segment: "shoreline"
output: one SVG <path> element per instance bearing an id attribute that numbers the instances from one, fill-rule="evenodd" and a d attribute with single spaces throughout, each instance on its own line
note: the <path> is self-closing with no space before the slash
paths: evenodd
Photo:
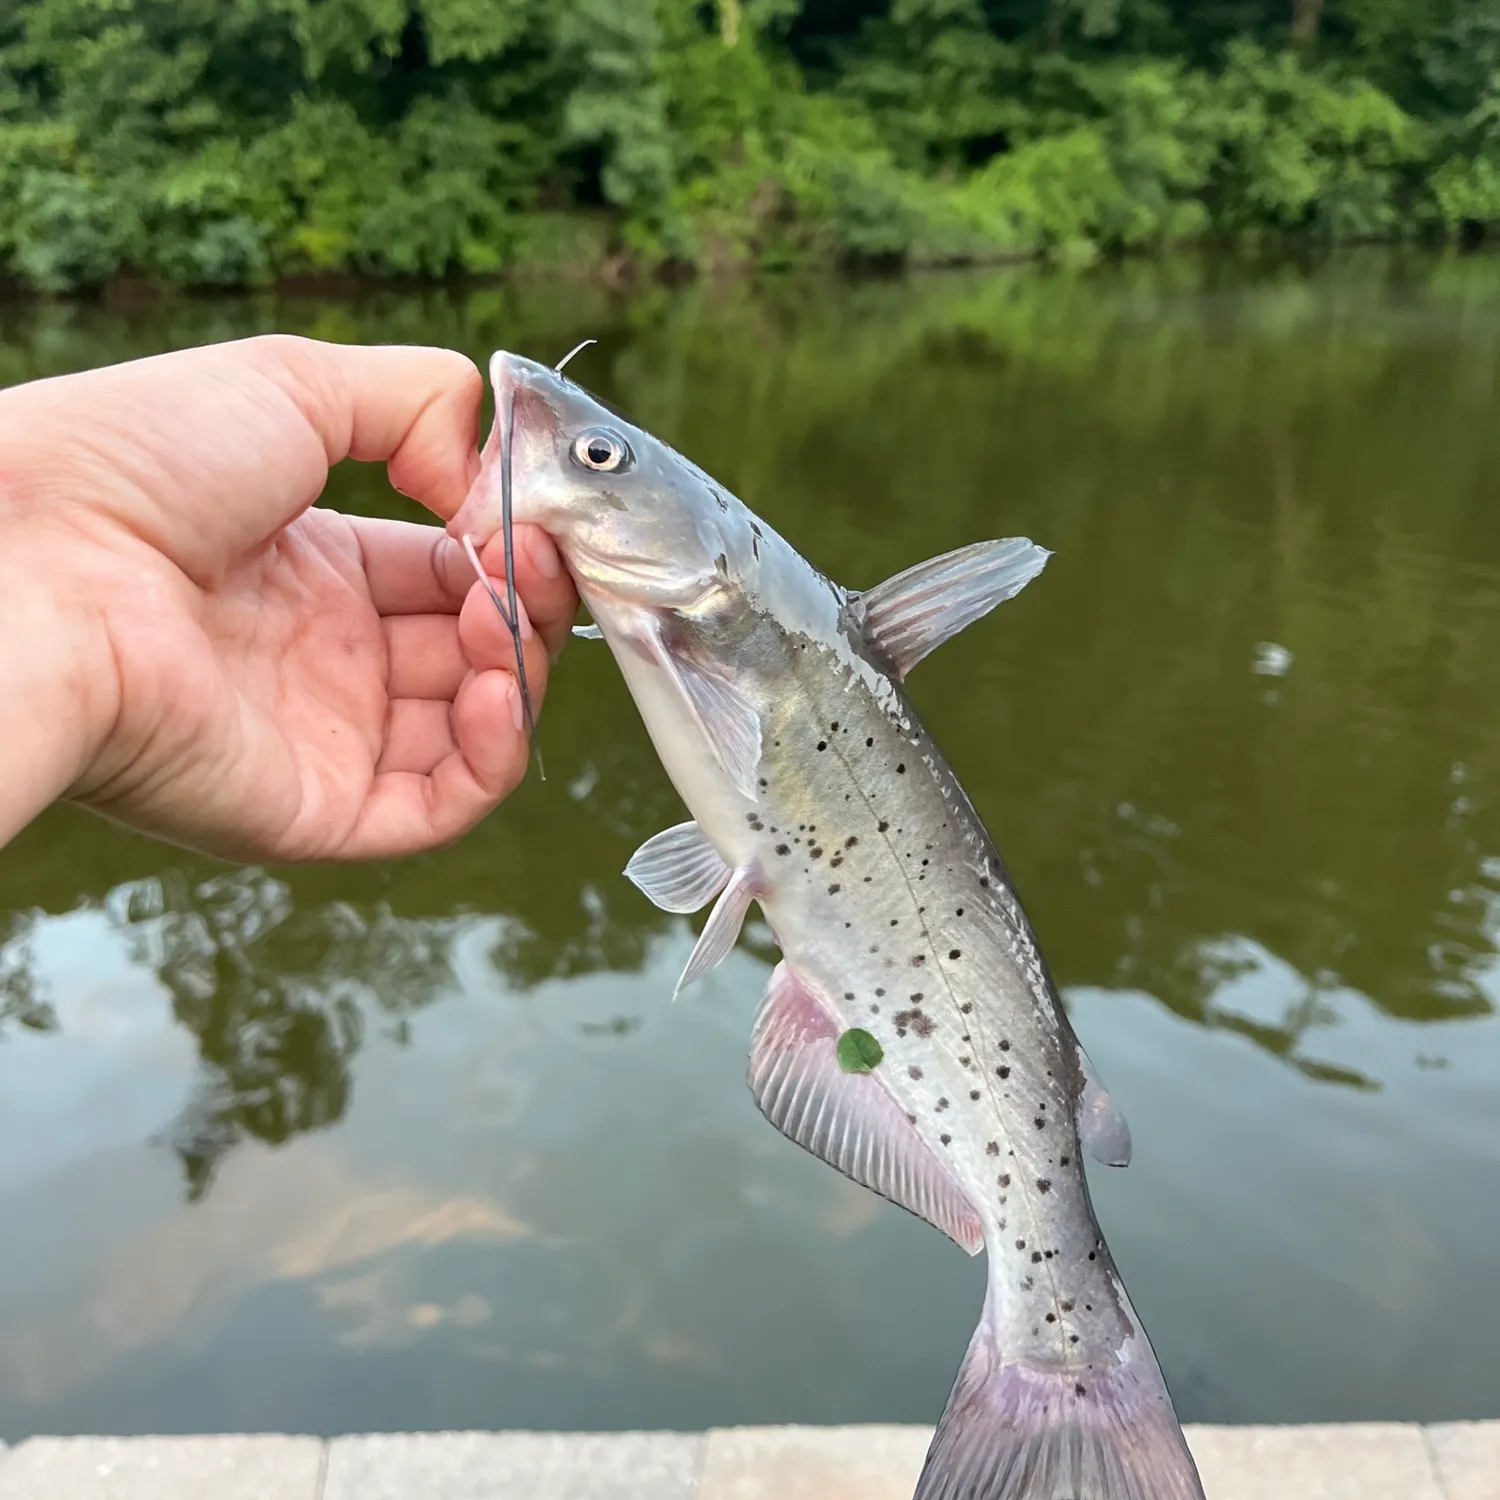
<path id="1" fill-rule="evenodd" d="M 647 267 L 621 254 L 579 261 L 526 261 L 490 273 L 464 273 L 441 278 L 372 275 L 343 271 L 289 273 L 254 282 L 227 284 L 171 282 L 136 273 L 120 273 L 98 286 L 51 292 L 0 275 L 0 307 L 95 306 L 120 310 L 181 302 L 209 303 L 259 297 L 346 300 L 375 295 L 461 294 L 489 290 L 573 289 L 626 297 L 691 287 L 740 287 L 822 280 L 856 283 L 900 281 L 911 277 L 1020 270 L 1078 272 L 1135 264 L 1164 264 L 1196 260 L 1248 266 L 1280 266 L 1321 262 L 1342 253 L 1379 250 L 1395 255 L 1483 257 L 1500 251 L 1500 241 L 1437 239 L 1416 234 L 1331 240 L 1292 234 L 1264 235 L 1241 240 L 1209 239 L 1171 243 L 1148 250 L 1104 252 L 1082 260 L 1042 253 L 1020 252 L 965 258 L 913 258 L 897 264 L 819 261 L 773 266 L 751 262 L 713 263 L 698 267 Z"/>
<path id="2" fill-rule="evenodd" d="M 215 1500 L 576 1500 L 910 1500 L 932 1431 L 927 1426 L 713 1428 L 706 1432 L 568 1433 L 520 1431 L 356 1435 L 331 1439 L 280 1434 L 159 1437 L 35 1437 L 0 1451 L 0 1500 L 173 1500 L 212 1495 Z M 1436 1424 L 1358 1423 L 1293 1426 L 1186 1425 L 1188 1439 L 1210 1500 L 1500 1500 L 1500 1420 Z"/>

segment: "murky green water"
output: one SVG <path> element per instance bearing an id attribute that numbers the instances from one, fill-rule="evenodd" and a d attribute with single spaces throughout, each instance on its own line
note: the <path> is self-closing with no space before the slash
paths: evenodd
<path id="1" fill-rule="evenodd" d="M 627 303 L 580 291 L 201 304 L 133 311 L 0 310 L 0 382 L 260 328 L 556 355 L 594 334 L 582 376 L 730 484 L 828 572 L 854 586 L 984 535 L 1028 533 L 1057 551 L 1041 582 L 922 667 L 912 688 L 1012 868 L 1078 1026 L 1136 1133 L 1130 1171 L 1095 1174 L 1101 1216 L 1187 1419 L 1242 1420 L 1499 1416 L 1500 1262 L 1500 262 L 1349 256 L 1306 270 L 1249 271 L 1185 263 L 1068 278 L 1027 271 L 894 285 L 658 294 Z M 803 1156 L 760 1119 L 743 1084 L 748 1025 L 769 965 L 761 936 L 675 1008 L 667 1000 L 693 932 L 650 907 L 618 873 L 637 843 L 681 815 L 605 651 L 580 644 L 559 667 L 542 732 L 549 772 L 453 851 L 379 868 L 233 871 L 143 842 L 69 810 L 48 815 L 0 857 L 0 1432 L 653 1426 L 934 1419 L 979 1306 L 982 1270 L 935 1234 Z M 334 503 L 407 514 L 375 470 L 348 470 Z"/>

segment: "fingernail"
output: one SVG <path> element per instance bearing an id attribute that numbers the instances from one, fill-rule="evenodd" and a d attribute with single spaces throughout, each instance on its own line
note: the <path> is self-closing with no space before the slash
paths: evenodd
<path id="1" fill-rule="evenodd" d="M 533 565 L 540 576 L 547 579 L 555 579 L 561 575 L 563 566 L 559 552 L 551 537 L 545 532 L 535 528 L 530 534 L 528 541 L 528 549 Z"/>
<path id="2" fill-rule="evenodd" d="M 515 678 L 507 677 L 507 687 L 514 726 L 517 732 L 523 732 L 525 727 L 525 715 L 519 685 Z"/>
<path id="3" fill-rule="evenodd" d="M 522 641 L 528 641 L 533 638 L 534 630 L 524 603 L 518 593 L 516 601 L 516 611 L 520 634 Z"/>

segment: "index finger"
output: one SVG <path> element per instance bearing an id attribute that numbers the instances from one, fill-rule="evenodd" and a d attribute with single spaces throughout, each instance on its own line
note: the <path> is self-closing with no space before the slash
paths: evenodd
<path id="1" fill-rule="evenodd" d="M 288 378 L 283 385 L 323 443 L 329 468 L 346 457 L 358 460 L 387 460 L 391 485 L 442 517 L 451 514 L 463 500 L 479 470 L 478 420 L 484 380 L 473 362 L 457 351 L 423 346 L 357 346 L 326 343 L 292 336 L 274 335 L 246 342 L 274 379 L 280 371 Z"/>

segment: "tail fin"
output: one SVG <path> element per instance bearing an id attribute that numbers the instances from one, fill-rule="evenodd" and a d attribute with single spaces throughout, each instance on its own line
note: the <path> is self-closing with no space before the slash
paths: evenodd
<path id="1" fill-rule="evenodd" d="M 1097 1367 L 1057 1371 L 1005 1360 L 994 1330 L 988 1295 L 985 1309 L 931 1445 L 914 1500 L 1205 1500 L 1201 1482 L 1178 1423 L 1157 1362 L 1143 1333 L 1138 1333 L 1124 1359 L 1111 1356 Z"/>

